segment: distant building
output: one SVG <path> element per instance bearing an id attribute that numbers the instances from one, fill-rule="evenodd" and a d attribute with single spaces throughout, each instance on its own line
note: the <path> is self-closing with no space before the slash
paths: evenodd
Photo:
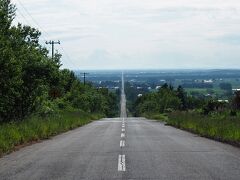
<path id="1" fill-rule="evenodd" d="M 155 90 L 156 89 L 157 90 L 161 88 L 161 86 L 156 86 Z"/>
<path id="2" fill-rule="evenodd" d="M 213 83 L 213 80 L 211 79 L 209 80 L 203 80 L 204 83 Z"/>
<path id="3" fill-rule="evenodd" d="M 218 102 L 222 102 L 229 103 L 229 100 L 218 100 Z"/>
<path id="4" fill-rule="evenodd" d="M 195 80 L 194 81 L 194 82 L 199 83 L 213 83 L 213 80 L 211 79 L 207 80 L 203 80 L 197 79 Z M 190 81 L 191 81 L 191 80 L 190 79 Z"/>
<path id="5" fill-rule="evenodd" d="M 205 97 L 211 97 L 213 95 L 209 94 L 206 94 Z"/>
<path id="6" fill-rule="evenodd" d="M 237 92 L 240 91 L 240 89 L 232 89 L 233 92 Z"/>

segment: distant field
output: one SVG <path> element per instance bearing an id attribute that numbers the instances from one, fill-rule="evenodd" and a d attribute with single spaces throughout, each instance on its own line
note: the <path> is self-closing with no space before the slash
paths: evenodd
<path id="1" fill-rule="evenodd" d="M 135 96 L 148 92 L 157 91 L 156 87 L 160 86 L 166 83 L 170 84 L 176 88 L 180 85 L 194 83 L 199 82 L 200 84 L 205 81 L 211 80 L 212 82 L 210 88 L 184 88 L 188 94 L 195 93 L 205 96 L 209 94 L 214 98 L 221 99 L 230 99 L 226 95 L 226 91 L 220 89 L 219 84 L 224 82 L 225 83 L 230 83 L 233 89 L 240 88 L 240 70 L 128 70 L 124 71 L 125 75 L 125 82 L 129 82 L 132 87 L 136 92 Z M 110 89 L 115 89 L 121 87 L 121 71 L 89 71 L 89 74 L 87 76 L 87 80 L 93 84 L 98 87 L 106 87 Z M 79 71 L 76 71 L 76 73 L 81 80 L 83 78 Z"/>
<path id="2" fill-rule="evenodd" d="M 213 80 L 213 87 L 218 89 L 219 83 L 224 82 L 228 82 L 232 84 L 233 88 L 240 88 L 240 70 L 229 70 L 224 70 L 128 70 L 124 71 L 125 77 L 125 81 L 139 84 L 147 84 L 150 86 L 155 86 L 160 85 L 164 83 L 169 83 L 176 87 L 182 84 L 187 81 L 188 82 L 192 82 L 195 80 Z M 116 71 L 112 70 L 113 71 L 85 71 L 89 73 L 86 79 L 96 85 L 99 85 L 99 82 L 107 82 L 111 85 L 113 81 L 115 86 L 120 84 L 118 84 L 121 79 L 121 71 L 117 70 Z M 76 75 L 83 81 L 83 77 L 80 73 L 84 71 L 75 71 Z M 104 84 L 107 85 L 109 84 Z"/>

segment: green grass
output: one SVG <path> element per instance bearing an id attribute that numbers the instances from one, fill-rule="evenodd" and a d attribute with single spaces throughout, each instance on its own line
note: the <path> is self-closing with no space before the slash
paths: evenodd
<path id="1" fill-rule="evenodd" d="M 167 115 L 166 114 L 150 113 L 152 114 L 147 113 L 149 114 L 144 114 L 143 117 L 145 117 L 149 119 L 152 119 L 164 121 L 166 122 L 168 119 Z"/>
<path id="2" fill-rule="evenodd" d="M 15 147 L 19 145 L 25 144 L 36 141 L 49 138 L 50 137 L 67 131 L 84 125 L 91 122 L 91 121 L 99 119 L 104 116 L 100 114 L 89 114 L 84 112 L 78 111 L 65 111 L 60 113 L 57 115 L 52 117 L 42 118 L 34 116 L 20 122 L 15 122 L 3 124 L 0 125 L 0 156 L 6 153 L 10 153 L 10 152 L 14 151 Z"/>
<path id="3" fill-rule="evenodd" d="M 221 114 L 217 114 L 206 116 L 199 114 L 201 113 L 193 112 L 175 112 L 168 114 L 168 117 L 161 115 L 162 116 L 151 115 L 152 118 L 155 119 L 164 121 L 169 125 L 195 133 L 200 135 L 206 137 L 236 145 L 240 146 L 240 120 L 239 116 L 237 117 L 231 117 L 228 115 Z"/>

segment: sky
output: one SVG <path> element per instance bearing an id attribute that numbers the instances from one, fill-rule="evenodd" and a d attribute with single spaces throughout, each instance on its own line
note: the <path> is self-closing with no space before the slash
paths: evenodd
<path id="1" fill-rule="evenodd" d="M 126 0 L 21 0 L 11 0 L 17 7 L 17 16 L 14 22 L 20 22 L 38 28 L 42 33 L 41 43 L 43 44 L 47 40 L 60 40 L 62 45 L 56 45 L 56 50 L 63 55 L 62 60 L 63 68 L 76 69 L 146 69 L 209 69 L 240 68 L 240 0 Z"/>

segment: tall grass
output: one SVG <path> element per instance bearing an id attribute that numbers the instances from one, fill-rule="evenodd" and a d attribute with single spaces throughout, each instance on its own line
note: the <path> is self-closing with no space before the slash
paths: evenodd
<path id="1" fill-rule="evenodd" d="M 206 116 L 202 115 L 198 113 L 190 112 L 176 112 L 169 114 L 169 117 L 167 123 L 171 125 L 175 126 L 179 128 L 190 130 L 203 136 L 207 136 L 216 139 L 224 141 L 240 142 L 240 119 L 237 117 L 233 117 L 226 115 L 217 114 Z"/>
<path id="2" fill-rule="evenodd" d="M 163 116 L 159 116 L 153 115 L 152 117 L 155 119 L 163 120 L 164 121 L 168 123 L 166 124 L 182 129 L 187 130 L 205 137 L 208 137 L 217 140 L 230 143 L 236 145 L 240 146 L 240 120 L 239 116 L 237 117 L 232 117 L 227 114 L 214 114 L 206 116 L 196 112 L 172 112 L 174 113 L 169 113 L 167 118 Z"/>
<path id="3" fill-rule="evenodd" d="M 30 117 L 20 122 L 14 122 L 0 125 L 0 155 L 1 157 L 4 153 L 8 153 L 14 150 L 16 146 L 43 139 L 46 139 L 50 137 L 58 134 L 81 126 L 91 122 L 93 120 L 99 119 L 103 117 L 101 114 L 89 114 L 84 112 L 78 111 L 65 111 L 61 112 L 57 115 L 45 118 L 42 118 L 35 116 Z"/>

